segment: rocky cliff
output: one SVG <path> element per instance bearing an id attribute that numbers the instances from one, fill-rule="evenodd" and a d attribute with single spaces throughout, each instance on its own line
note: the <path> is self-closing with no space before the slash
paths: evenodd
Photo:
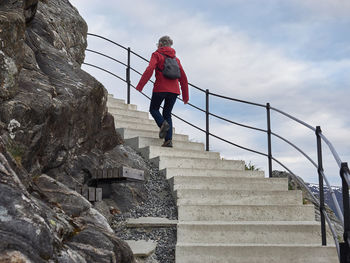
<path id="1" fill-rule="evenodd" d="M 106 219 L 86 199 L 71 189 L 88 183 L 94 168 L 117 167 L 124 163 L 136 168 L 143 168 L 137 162 L 129 160 L 127 155 L 122 153 L 117 146 L 122 141 L 115 131 L 113 118 L 106 109 L 107 92 L 101 84 L 81 69 L 86 45 L 87 25 L 78 12 L 67 0 L 54 1 L 40 0 L 0 0 L 0 262 L 89 262 L 134 262 L 129 246 L 115 236 Z"/>

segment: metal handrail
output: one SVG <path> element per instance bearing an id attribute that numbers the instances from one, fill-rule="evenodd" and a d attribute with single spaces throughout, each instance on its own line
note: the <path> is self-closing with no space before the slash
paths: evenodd
<path id="1" fill-rule="evenodd" d="M 242 149 L 248 151 L 261 155 L 267 157 L 268 155 L 264 153 L 254 150 L 244 147 L 229 141 L 218 136 L 214 134 L 210 133 L 208 134 L 218 139 L 234 146 Z"/>
<path id="2" fill-rule="evenodd" d="M 120 64 L 125 66 L 125 67 L 129 66 L 127 64 L 120 61 L 103 53 L 101 52 L 93 51 L 95 50 L 86 49 L 86 51 L 90 51 L 89 52 L 97 54 L 105 57 L 119 63 Z M 140 75 L 141 75 L 143 74 L 132 67 L 130 67 L 131 70 Z M 154 83 L 151 79 L 150 81 L 153 83 Z"/>
<path id="3" fill-rule="evenodd" d="M 267 130 L 262 129 L 246 125 L 238 123 L 239 122 L 235 122 L 222 117 L 212 113 L 209 113 L 209 115 L 225 121 L 235 125 L 240 126 L 246 128 L 255 130 L 267 133 Z"/>
<path id="4" fill-rule="evenodd" d="M 350 172 L 346 171 L 348 172 L 345 172 L 345 179 L 348 185 L 350 186 Z"/>
<path id="5" fill-rule="evenodd" d="M 344 217 L 334 192 L 325 174 L 324 175 L 324 171 L 320 171 L 322 174 L 323 179 L 326 183 L 331 194 L 332 200 L 334 204 L 338 215 L 340 220 L 344 225 Z M 327 144 L 333 155 L 340 169 L 341 165 L 341 161 L 340 158 L 335 149 L 328 139 L 320 132 L 319 135 L 322 139 Z M 316 131 L 316 129 L 310 125 L 300 120 L 295 117 L 280 110 L 272 107 L 270 108 L 284 115 L 293 120 L 310 129 L 313 131 Z M 315 167 L 316 168 L 318 168 L 318 166 L 312 159 L 296 146 L 275 133 L 271 133 L 275 136 L 283 140 L 292 146 L 307 158 Z"/>
<path id="6" fill-rule="evenodd" d="M 132 51 L 131 52 L 132 54 L 138 57 L 147 62 L 151 62 L 149 60 L 136 53 Z"/>
<path id="7" fill-rule="evenodd" d="M 214 93 L 210 92 L 209 94 L 217 97 L 229 100 L 243 103 L 252 105 L 261 107 L 266 108 L 266 105 L 261 104 L 247 101 L 242 100 L 229 97 Z"/>
<path id="8" fill-rule="evenodd" d="M 87 35 L 90 35 L 95 37 L 100 38 L 109 42 L 115 45 L 119 46 L 119 47 L 124 49 L 127 50 L 127 48 L 120 44 L 109 39 L 99 35 L 91 33 L 87 33 Z"/>
<path id="9" fill-rule="evenodd" d="M 328 188 L 330 191 L 332 199 L 333 202 L 337 211 L 340 220 L 344 225 L 344 217 L 334 192 L 325 174 L 324 175 L 324 171 L 320 171 L 322 174 L 323 179 L 326 183 Z M 320 131 L 319 135 L 322 139 L 327 144 L 333 155 L 335 159 L 338 164 L 339 168 L 341 167 L 341 162 L 340 158 L 332 144 L 329 141 Z M 295 117 L 280 110 L 272 107 L 270 108 L 286 116 L 291 119 L 308 128 L 312 130 L 312 131 L 316 131 L 316 129 L 310 125 L 300 120 Z M 318 168 L 318 166 L 312 159 L 296 146 L 280 136 L 274 133 L 271 133 L 275 136 L 283 140 L 292 146 L 307 158 L 315 167 L 316 168 Z"/>
<path id="10" fill-rule="evenodd" d="M 270 108 L 275 111 L 280 113 L 280 114 L 284 115 L 289 118 L 299 123 L 315 132 L 316 130 L 315 128 L 308 124 L 303 121 L 300 120 L 293 116 L 278 109 L 273 107 Z"/>
<path id="11" fill-rule="evenodd" d="M 205 93 L 206 91 L 205 90 L 198 87 L 190 83 L 188 83 L 190 86 L 195 88 L 196 89 L 201 91 Z"/>
<path id="12" fill-rule="evenodd" d="M 117 78 L 125 82 L 127 81 L 125 80 L 119 76 L 111 72 L 100 67 L 89 63 L 83 62 L 84 65 L 87 65 L 101 70 L 112 75 Z"/>
<path id="13" fill-rule="evenodd" d="M 348 177 L 350 173 L 349 168 L 347 163 L 341 163 L 340 174 L 342 181 L 342 188 L 344 216 L 344 222 L 343 229 L 344 227 L 344 232 L 343 236 L 344 242 L 340 244 L 340 251 L 341 263 L 347 263 L 349 262 L 350 252 L 350 219 L 349 221 L 350 215 L 350 211 L 349 188 L 349 184 Z"/>
<path id="14" fill-rule="evenodd" d="M 331 151 L 333 156 L 339 167 L 340 168 L 341 168 L 341 164 L 342 162 L 338 154 L 333 146 L 327 138 L 321 133 L 320 135 L 323 140 L 328 146 Z"/>
<path id="15" fill-rule="evenodd" d="M 321 218 L 324 216 L 332 231 L 332 233 L 337 245 L 338 255 L 339 253 L 339 247 L 333 226 L 332 226 L 327 213 L 324 208 L 323 199 L 323 192 L 320 191 L 320 196 L 321 204 L 304 182 L 298 178 L 295 174 L 282 163 L 272 156 L 271 149 L 271 140 L 270 136 L 272 135 L 289 144 L 304 156 L 312 165 L 318 169 L 320 180 L 320 190 L 323 189 L 323 180 L 325 181 L 331 193 L 333 201 L 337 209 L 338 215 L 342 215 L 340 207 L 336 199 L 335 194 L 328 180 L 323 171 L 322 164 L 322 153 L 319 144 L 318 148 L 319 154 L 319 163 L 318 165 L 306 154 L 298 147 L 283 137 L 271 131 L 270 124 L 270 109 L 275 111 L 293 120 L 315 132 L 328 146 L 332 153 L 334 158 L 339 166 L 342 166 L 341 160 L 334 147 L 322 133 L 319 127 L 315 129 L 315 128 L 305 122 L 300 120 L 295 117 L 276 108 L 270 107 L 269 103 L 265 105 L 233 98 L 210 92 L 207 90 L 202 89 L 190 83 L 188 84 L 206 94 L 207 101 L 206 104 L 206 111 L 192 104 L 188 103 L 188 105 L 202 112 L 205 112 L 207 117 L 207 128 L 205 130 L 173 114 L 173 116 L 193 127 L 205 133 L 207 137 L 207 150 L 209 150 L 209 136 L 211 136 L 242 149 L 267 157 L 286 169 L 300 185 L 301 185 L 308 191 L 314 202 L 320 206 Z M 249 104 L 255 106 L 266 108 L 268 121 L 268 129 L 266 130 L 238 123 L 209 112 L 208 101 L 209 95 L 237 102 Z M 244 147 L 229 141 L 209 132 L 209 115 L 219 119 L 239 126 L 264 132 L 268 134 L 269 152 L 268 154 Z M 131 87 L 135 88 L 130 82 L 130 70 L 132 70 L 142 76 L 142 74 L 130 66 L 130 53 L 142 59 L 147 62 L 150 62 L 145 58 L 125 47 L 104 37 L 94 34 L 88 33 L 88 35 L 94 36 L 108 41 L 128 51 L 128 64 L 124 63 L 106 55 L 92 50 L 86 50 L 98 54 L 113 60 L 127 67 L 127 76 L 126 80 L 100 67 L 87 63 L 84 64 L 100 69 L 118 78 L 123 81 L 128 83 L 128 87 Z M 349 187 L 350 175 L 348 169 L 343 170 L 341 174 Z M 270 176 L 272 169 L 272 164 L 269 165 Z M 128 104 L 130 92 L 128 88 Z M 141 92 L 145 96 L 150 99 L 147 95 Z M 325 245 L 325 241 L 321 243 Z M 343 218 L 341 219 L 344 223 Z"/>
<path id="16" fill-rule="evenodd" d="M 123 66 L 127 67 L 127 64 L 120 61 L 114 58 L 100 52 L 95 51 L 87 48 L 86 51 L 90 51 L 89 52 L 97 54 L 105 57 L 119 63 L 120 64 L 125 65 Z"/>
<path id="17" fill-rule="evenodd" d="M 322 175 L 323 179 L 326 183 L 328 188 L 330 191 L 332 199 L 333 202 L 337 211 L 339 218 L 343 225 L 344 225 L 344 217 L 334 192 L 325 174 L 324 175 L 324 171 L 320 171 Z M 332 153 L 339 167 L 340 169 L 341 167 L 341 162 L 340 158 L 335 149 L 328 139 L 320 132 L 319 135 L 322 139 L 328 146 Z M 316 132 L 316 129 L 310 125 L 305 122 L 300 120 L 295 117 L 276 108 L 271 107 L 271 110 L 272 109 L 281 114 L 286 116 L 291 119 L 308 128 L 315 132 Z M 308 156 L 298 148 L 294 145 L 292 144 L 288 141 L 282 138 L 278 135 L 274 134 L 275 136 L 280 138 L 284 140 L 286 142 L 291 145 L 301 153 L 318 169 L 318 165 Z M 350 174 L 347 179 L 349 185 L 350 179 Z"/>
<path id="18" fill-rule="evenodd" d="M 275 133 L 271 132 L 271 134 L 287 143 L 297 150 L 298 151 L 306 158 L 309 160 L 312 165 L 316 168 L 318 168 L 317 164 L 310 158 L 312 157 L 310 157 L 298 147 L 294 144 L 289 141 L 283 137 Z"/>

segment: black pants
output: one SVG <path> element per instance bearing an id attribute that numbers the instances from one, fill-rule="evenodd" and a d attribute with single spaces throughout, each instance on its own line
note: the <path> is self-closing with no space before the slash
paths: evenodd
<path id="1" fill-rule="evenodd" d="M 150 105 L 150 109 L 149 111 L 159 127 L 161 127 L 162 123 L 166 120 L 170 126 L 165 138 L 166 141 L 172 139 L 172 132 L 173 128 L 171 114 L 172 110 L 177 98 L 178 94 L 167 92 L 153 92 Z M 160 106 L 163 101 L 164 100 L 165 100 L 163 110 L 163 114 L 159 113 Z"/>

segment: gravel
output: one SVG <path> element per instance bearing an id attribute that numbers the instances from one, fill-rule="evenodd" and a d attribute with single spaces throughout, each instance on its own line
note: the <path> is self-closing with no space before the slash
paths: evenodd
<path id="1" fill-rule="evenodd" d="M 148 180 L 145 183 L 146 194 L 147 198 L 144 202 L 125 213 L 115 214 L 113 217 L 111 225 L 115 232 L 121 239 L 128 240 L 149 240 L 156 241 L 157 245 L 155 253 L 151 258 L 155 257 L 158 262 L 163 263 L 175 263 L 176 229 L 176 227 L 146 228 L 126 228 L 126 221 L 128 218 L 149 217 L 160 217 L 177 220 L 177 208 L 168 183 L 164 175 L 160 175 L 158 168 L 154 167 L 149 161 L 145 160 L 150 175 Z"/>

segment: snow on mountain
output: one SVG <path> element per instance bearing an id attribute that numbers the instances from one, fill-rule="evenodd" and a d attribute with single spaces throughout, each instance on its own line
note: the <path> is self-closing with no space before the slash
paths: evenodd
<path id="1" fill-rule="evenodd" d="M 342 191 L 342 187 L 338 186 L 331 186 L 331 190 L 329 187 L 328 189 L 328 186 L 324 186 L 324 194 L 325 202 L 334 212 L 337 216 L 339 219 L 338 211 L 337 213 L 336 207 L 331 196 L 331 191 L 332 189 L 338 202 L 342 212 L 343 212 L 343 206 Z M 306 185 L 307 185 L 314 195 L 319 197 L 319 185 L 317 184 L 306 183 Z"/>

